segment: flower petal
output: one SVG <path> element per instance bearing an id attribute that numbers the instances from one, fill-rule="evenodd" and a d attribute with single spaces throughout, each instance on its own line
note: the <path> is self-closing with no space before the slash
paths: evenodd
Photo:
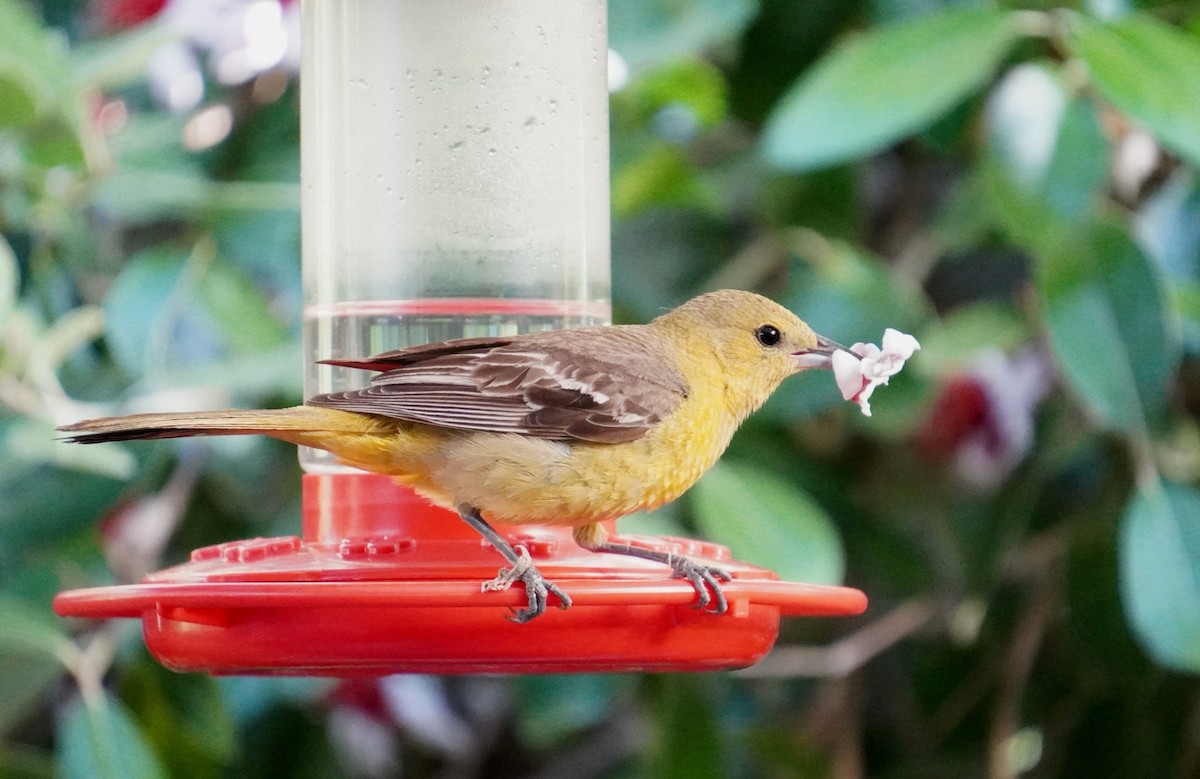
<path id="1" fill-rule="evenodd" d="M 864 378 L 862 368 L 862 360 L 850 353 L 838 349 L 831 354 L 832 369 L 838 386 L 844 399 L 849 401 L 862 391 L 864 383 Z"/>
<path id="2" fill-rule="evenodd" d="M 869 343 L 856 343 L 847 350 L 834 352 L 830 357 L 836 381 L 844 399 L 853 401 L 859 405 L 864 415 L 871 416 L 869 399 L 876 386 L 887 384 L 890 378 L 898 373 L 907 361 L 920 346 L 914 337 L 892 328 L 887 328 L 882 338 L 883 348 Z"/>
<path id="3" fill-rule="evenodd" d="M 911 358 L 914 352 L 920 349 L 920 345 L 915 337 L 892 328 L 886 328 L 882 340 L 883 352 L 897 356 L 902 362 Z"/>

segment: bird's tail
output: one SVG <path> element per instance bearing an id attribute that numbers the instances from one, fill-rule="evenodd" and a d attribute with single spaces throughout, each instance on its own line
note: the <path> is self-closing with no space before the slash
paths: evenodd
<path id="1" fill-rule="evenodd" d="M 198 436 L 262 434 L 298 443 L 312 434 L 331 433 L 372 433 L 380 420 L 371 416 L 309 406 L 295 407 L 269 410 L 223 410 L 219 411 L 150 413 L 87 420 L 57 428 L 69 442 L 88 444 L 139 439 L 157 439 Z"/>

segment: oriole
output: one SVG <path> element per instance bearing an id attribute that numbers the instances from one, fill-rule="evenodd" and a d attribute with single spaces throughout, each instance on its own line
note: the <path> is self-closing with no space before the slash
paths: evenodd
<path id="1" fill-rule="evenodd" d="M 827 367 L 838 344 L 815 334 L 807 324 L 776 303 L 750 292 L 726 290 L 703 294 L 644 325 L 592 327 L 503 337 L 462 339 L 401 349 L 362 360 L 334 360 L 329 363 L 378 372 L 365 389 L 314 396 L 301 406 L 284 409 L 142 414 L 91 420 L 62 427 L 72 441 L 84 443 L 206 435 L 262 434 L 331 452 L 344 464 L 395 478 L 437 504 L 453 509 L 495 546 L 511 566 L 482 588 L 503 589 L 519 579 L 527 591 L 528 607 L 512 614 L 521 623 L 545 612 L 549 592 L 567 609 L 570 596 L 541 576 L 524 548 L 510 546 L 488 523 L 570 525 L 579 544 L 587 549 L 649 558 L 671 566 L 674 576 L 688 579 L 698 592 L 697 608 L 727 609 L 719 580 L 729 580 L 729 573 L 687 559 L 609 542 L 600 522 L 671 502 L 689 488 L 722 455 L 739 424 L 762 404 L 785 379 L 803 368 Z"/>

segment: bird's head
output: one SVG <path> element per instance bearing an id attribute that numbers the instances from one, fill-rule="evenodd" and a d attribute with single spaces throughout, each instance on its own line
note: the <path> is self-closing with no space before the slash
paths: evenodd
<path id="1" fill-rule="evenodd" d="M 745 291 L 721 290 L 698 296 L 658 319 L 655 323 L 676 333 L 689 345 L 688 352 L 698 356 L 705 353 L 716 356 L 728 386 L 747 407 L 746 413 L 760 406 L 782 381 L 800 370 L 830 367 L 832 353 L 844 347 L 816 333 L 792 312 L 765 297 Z"/>

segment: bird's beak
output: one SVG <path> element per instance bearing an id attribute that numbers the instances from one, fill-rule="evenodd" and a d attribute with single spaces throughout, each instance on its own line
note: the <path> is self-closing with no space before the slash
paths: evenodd
<path id="1" fill-rule="evenodd" d="M 846 347 L 824 336 L 817 335 L 815 347 L 792 353 L 795 370 L 814 369 L 832 369 L 832 354 L 837 351 L 849 351 Z"/>

